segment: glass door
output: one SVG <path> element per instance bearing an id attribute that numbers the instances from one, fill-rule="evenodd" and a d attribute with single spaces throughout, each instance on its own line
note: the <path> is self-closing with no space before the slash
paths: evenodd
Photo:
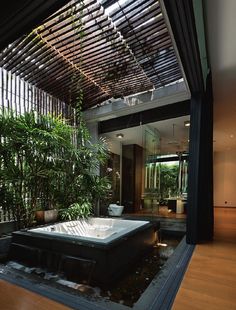
<path id="1" fill-rule="evenodd" d="M 150 127 L 146 125 L 147 126 L 143 126 L 143 137 L 144 159 L 144 165 L 145 169 L 144 174 L 144 178 L 143 203 L 143 212 L 147 213 L 151 213 L 158 212 L 160 197 L 160 169 L 159 164 L 155 162 L 155 158 L 157 157 L 160 152 L 160 134 L 158 130 Z"/>

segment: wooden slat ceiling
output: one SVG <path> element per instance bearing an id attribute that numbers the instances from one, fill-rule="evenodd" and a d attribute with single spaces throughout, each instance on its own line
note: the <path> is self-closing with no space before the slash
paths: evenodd
<path id="1" fill-rule="evenodd" d="M 31 30 L 39 25 L 47 18 L 53 13 L 70 1 L 68 0 L 52 0 L 48 1 L 44 0 L 9 0 L 2 2 L 0 13 L 0 52 L 9 44 Z"/>
<path id="2" fill-rule="evenodd" d="M 131 0 L 109 1 L 83 0 L 85 1 L 71 1 L 45 21 L 43 25 L 33 31 L 28 35 L 17 40 L 2 52 L 0 60 L 0 65 L 40 88 L 68 103 L 75 103 L 79 87 L 82 87 L 84 95 L 83 110 L 96 105 L 112 97 L 121 97 L 155 88 L 159 88 L 183 78 L 158 0 Z"/>

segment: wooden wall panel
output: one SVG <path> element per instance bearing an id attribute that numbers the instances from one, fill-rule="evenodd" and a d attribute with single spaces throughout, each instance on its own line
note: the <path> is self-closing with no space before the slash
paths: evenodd
<path id="1" fill-rule="evenodd" d="M 132 144 L 134 145 L 123 145 L 122 150 L 122 205 L 124 205 L 126 213 L 133 212 L 140 210 L 142 189 L 142 177 L 143 155 L 143 149 L 138 145 Z"/>

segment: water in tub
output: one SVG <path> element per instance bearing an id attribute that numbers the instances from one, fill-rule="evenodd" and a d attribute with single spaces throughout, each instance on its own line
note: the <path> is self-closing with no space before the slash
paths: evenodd
<path id="1" fill-rule="evenodd" d="M 45 227 L 44 230 L 52 232 L 61 233 L 72 235 L 87 237 L 98 238 L 102 239 L 116 233 L 116 231 L 114 231 L 113 225 L 114 221 L 111 219 L 96 221 L 93 219 L 87 219 L 89 220 L 72 221 L 54 225 L 52 226 Z"/>

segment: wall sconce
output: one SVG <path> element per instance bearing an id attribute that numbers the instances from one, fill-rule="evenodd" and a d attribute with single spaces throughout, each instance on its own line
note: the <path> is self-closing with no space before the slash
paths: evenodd
<path id="1" fill-rule="evenodd" d="M 121 139 L 125 136 L 121 133 L 117 133 L 119 134 L 116 134 L 116 137 L 120 139 Z"/>
<path id="2" fill-rule="evenodd" d="M 190 127 L 190 121 L 185 121 L 184 124 L 185 127 Z"/>

